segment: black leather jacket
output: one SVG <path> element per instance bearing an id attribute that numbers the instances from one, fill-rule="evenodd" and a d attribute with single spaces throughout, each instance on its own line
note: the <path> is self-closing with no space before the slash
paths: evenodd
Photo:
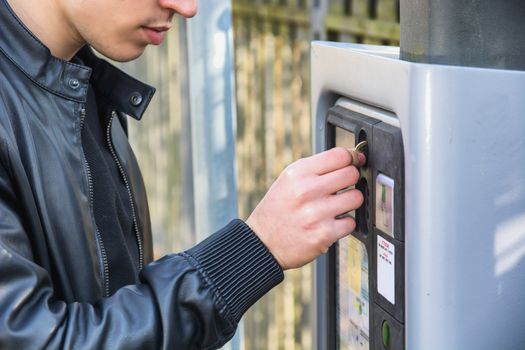
<path id="1" fill-rule="evenodd" d="M 78 53 L 87 67 L 56 59 L 44 45 L 26 29 L 4 0 L 0 0 L 0 349 L 63 348 L 68 349 L 208 349 L 219 347 L 231 337 L 243 313 L 262 295 L 283 279 L 282 270 L 264 246 L 242 221 L 235 220 L 203 242 L 184 253 L 171 255 L 152 263 L 152 244 L 146 195 L 137 163 L 127 140 L 124 123 L 127 116 L 140 119 L 154 91 L 93 55 L 88 47 Z M 121 165 L 132 195 L 139 244 L 144 266 L 139 275 L 140 284 L 123 287 L 109 296 L 106 287 L 111 274 L 105 260 L 105 248 L 94 223 L 90 189 L 92 185 L 80 139 L 88 83 L 91 76 L 99 103 L 112 120 L 109 132 L 116 160 Z"/>

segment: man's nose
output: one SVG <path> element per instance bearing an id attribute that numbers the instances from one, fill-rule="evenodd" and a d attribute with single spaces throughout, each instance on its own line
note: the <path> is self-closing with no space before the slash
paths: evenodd
<path id="1" fill-rule="evenodd" d="M 158 0 L 161 7 L 168 9 L 175 12 L 184 17 L 188 18 L 192 17 L 196 14 L 197 10 L 197 0 Z"/>

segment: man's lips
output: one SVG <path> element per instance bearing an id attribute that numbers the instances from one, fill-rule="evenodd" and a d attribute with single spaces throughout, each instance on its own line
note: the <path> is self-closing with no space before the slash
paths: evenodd
<path id="1" fill-rule="evenodd" d="M 155 45 L 159 45 L 163 41 L 165 34 L 170 28 L 169 26 L 146 27 L 144 27 L 146 26 L 142 27 L 142 28 L 148 39 L 151 44 Z"/>

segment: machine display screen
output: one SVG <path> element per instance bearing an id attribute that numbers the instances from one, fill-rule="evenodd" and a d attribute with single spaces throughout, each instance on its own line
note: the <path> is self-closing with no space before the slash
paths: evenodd
<path id="1" fill-rule="evenodd" d="M 339 349 L 360 350 L 369 350 L 369 322 L 370 318 L 369 293 L 369 258 L 365 244 L 358 239 L 352 236 L 348 236 L 339 241 L 336 255 L 337 279 L 336 277 L 337 293 L 336 310 L 337 314 L 338 336 Z M 355 148 L 355 135 L 349 131 L 336 127 L 335 130 L 335 145 L 350 148 Z M 353 212 L 349 214 L 354 216 Z"/>

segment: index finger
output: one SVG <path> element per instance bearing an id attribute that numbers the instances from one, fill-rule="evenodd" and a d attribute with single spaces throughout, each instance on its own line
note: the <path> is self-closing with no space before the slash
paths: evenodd
<path id="1" fill-rule="evenodd" d="M 322 175 L 345 167 L 349 165 L 361 166 L 365 164 L 366 160 L 365 156 L 361 153 L 341 147 L 336 147 L 331 149 L 314 155 L 305 159 L 305 166 L 311 171 L 318 175 Z"/>

